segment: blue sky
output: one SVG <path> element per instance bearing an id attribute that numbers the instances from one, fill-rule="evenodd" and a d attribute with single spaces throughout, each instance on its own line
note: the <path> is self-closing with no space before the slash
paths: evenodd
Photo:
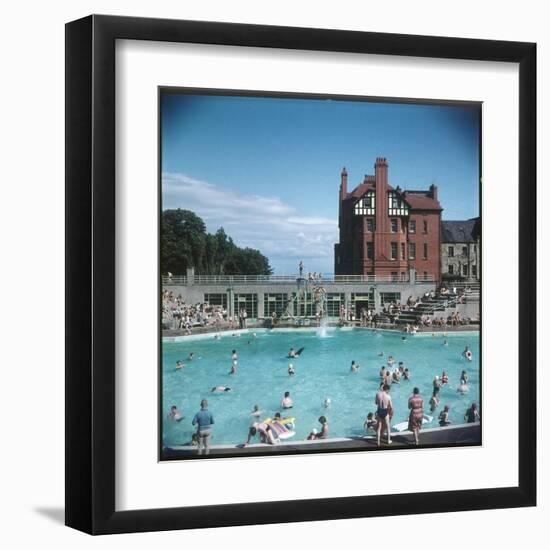
<path id="1" fill-rule="evenodd" d="M 161 107 L 162 127 L 162 180 L 163 208 L 181 208 L 193 210 L 202 217 L 212 233 L 222 225 L 238 245 L 256 248 L 268 256 L 276 274 L 294 273 L 298 262 L 303 259 L 307 271 L 333 272 L 333 244 L 338 241 L 337 220 L 340 173 L 344 165 L 348 170 L 348 190 L 352 189 L 368 174 L 373 174 L 375 157 L 382 156 L 388 159 L 390 184 L 406 189 L 425 189 L 432 183 L 438 185 L 444 219 L 467 219 L 478 215 L 479 149 L 479 112 L 477 107 L 398 104 L 347 101 L 163 94 Z"/>

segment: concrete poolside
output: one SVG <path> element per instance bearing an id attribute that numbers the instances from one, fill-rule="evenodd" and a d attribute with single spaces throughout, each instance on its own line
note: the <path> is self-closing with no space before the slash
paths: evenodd
<path id="1" fill-rule="evenodd" d="M 190 335 L 183 329 L 178 329 L 162 330 L 162 337 L 168 339 L 175 338 L 182 339 L 197 336 L 239 334 L 251 333 L 255 331 L 284 331 L 317 330 L 320 328 L 313 323 L 308 326 L 296 326 L 289 324 L 281 325 L 274 328 L 266 328 L 261 325 L 254 326 L 250 326 L 245 329 L 224 327 L 217 329 L 211 326 L 205 327 L 194 327 Z M 480 328 L 478 323 L 451 327 L 447 326 L 421 327 L 416 335 L 447 334 L 471 332 L 479 332 Z M 326 325 L 330 328 L 337 328 L 347 330 L 357 329 L 386 332 L 398 333 L 407 337 L 415 335 L 406 333 L 403 328 L 387 327 L 362 327 L 358 325 L 347 325 L 341 328 L 337 323 Z"/>
<path id="2" fill-rule="evenodd" d="M 383 436 L 381 447 L 376 446 L 376 437 L 370 436 L 351 438 L 335 438 L 322 441 L 308 441 L 300 440 L 283 442 L 275 446 L 264 444 L 254 444 L 244 447 L 240 445 L 212 445 L 210 457 L 257 456 L 271 454 L 290 454 L 336 450 L 345 451 L 370 450 L 396 448 L 415 448 L 413 432 L 406 431 L 397 433 L 392 433 L 392 444 L 388 447 Z M 481 427 L 479 423 L 422 429 L 420 433 L 420 447 L 455 446 L 469 446 L 481 444 Z M 189 445 L 167 447 L 163 448 L 163 458 L 168 459 L 188 458 L 197 455 L 197 447 Z"/>

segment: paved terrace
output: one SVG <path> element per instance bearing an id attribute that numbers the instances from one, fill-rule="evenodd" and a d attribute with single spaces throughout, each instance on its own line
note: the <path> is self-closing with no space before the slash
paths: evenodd
<path id="1" fill-rule="evenodd" d="M 288 441 L 274 446 L 266 444 L 252 444 L 248 446 L 238 445 L 233 446 L 223 445 L 211 445 L 211 456 L 219 457 L 242 456 L 260 456 L 268 454 L 291 454 L 337 450 L 344 450 L 353 451 L 362 450 L 366 451 L 391 448 L 415 448 L 413 432 L 405 431 L 398 433 L 392 433 L 392 444 L 388 447 L 383 436 L 381 447 L 376 446 L 376 436 L 369 436 L 353 438 L 335 438 L 324 441 Z M 479 423 L 422 429 L 420 433 L 420 447 L 426 448 L 444 446 L 471 446 L 481 444 L 481 427 Z M 164 458 L 176 459 L 197 456 L 197 448 L 190 445 L 165 447 L 163 454 Z"/>

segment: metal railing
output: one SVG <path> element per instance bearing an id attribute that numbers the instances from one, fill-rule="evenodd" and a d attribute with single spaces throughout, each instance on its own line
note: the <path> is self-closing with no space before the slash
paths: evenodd
<path id="1" fill-rule="evenodd" d="M 161 277 L 163 286 L 184 286 L 188 284 L 202 285 L 217 284 L 229 285 L 250 284 L 277 283 L 281 284 L 296 283 L 297 279 L 302 279 L 312 284 L 339 283 L 343 284 L 366 283 L 390 283 L 409 282 L 408 274 L 406 277 L 386 275 L 337 275 L 331 274 L 313 278 L 301 277 L 297 274 L 291 275 L 194 275 L 191 283 L 186 276 L 174 275 L 170 277 L 166 276 Z M 435 278 L 432 275 L 427 277 L 417 277 L 415 282 L 435 282 Z"/>

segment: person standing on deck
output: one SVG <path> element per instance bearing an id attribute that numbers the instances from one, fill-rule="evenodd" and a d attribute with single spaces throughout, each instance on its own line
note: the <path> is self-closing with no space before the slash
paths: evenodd
<path id="1" fill-rule="evenodd" d="M 212 435 L 212 426 L 214 423 L 214 419 L 212 414 L 208 409 L 208 403 L 206 399 L 201 400 L 201 409 L 195 415 L 192 421 L 192 425 L 197 427 L 198 450 L 198 454 L 208 455 L 210 450 L 210 439 Z"/>
<path id="2" fill-rule="evenodd" d="M 410 410 L 408 429 L 413 432 L 416 445 L 419 445 L 419 431 L 422 425 L 424 415 L 423 406 L 423 400 L 419 393 L 419 390 L 416 386 L 413 390 L 413 394 L 408 401 L 408 407 Z"/>
<path id="3" fill-rule="evenodd" d="M 377 406 L 377 416 L 379 420 L 377 427 L 377 445 L 380 446 L 381 433 L 384 426 L 387 433 L 387 443 L 388 445 L 392 443 L 391 439 L 390 430 L 391 430 L 389 422 L 390 422 L 389 412 L 392 406 L 392 400 L 389 392 L 391 387 L 387 384 L 384 385 L 377 393 L 375 399 L 375 403 Z"/>

